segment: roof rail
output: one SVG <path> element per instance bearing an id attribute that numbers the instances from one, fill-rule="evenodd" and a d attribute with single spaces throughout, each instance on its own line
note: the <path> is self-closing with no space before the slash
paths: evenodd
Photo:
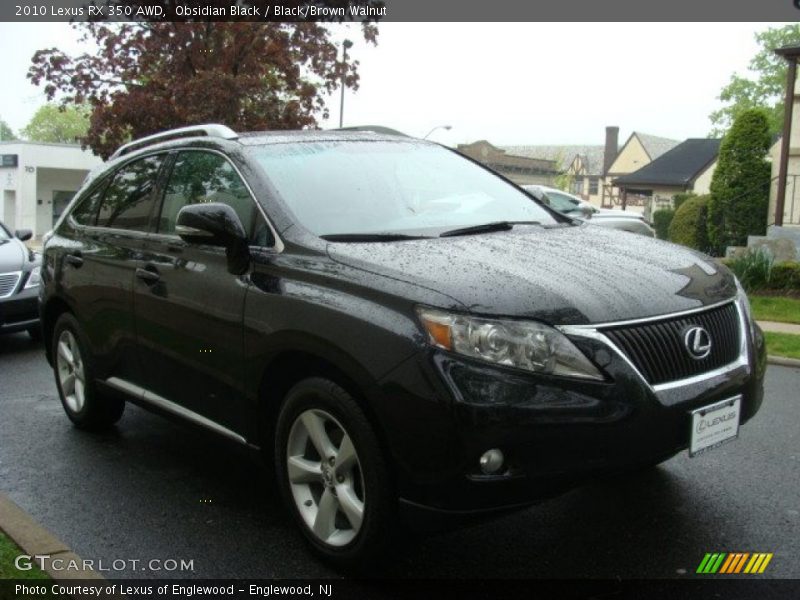
<path id="1" fill-rule="evenodd" d="M 238 139 L 238 134 L 228 127 L 220 124 L 202 124 L 172 129 L 159 133 L 134 140 L 119 147 L 111 156 L 109 160 L 111 160 L 129 153 L 137 149 L 160 142 L 189 137 L 213 137 L 231 140 Z"/>

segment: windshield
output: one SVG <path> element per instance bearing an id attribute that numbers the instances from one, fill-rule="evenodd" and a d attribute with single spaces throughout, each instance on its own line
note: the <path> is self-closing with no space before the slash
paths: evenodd
<path id="1" fill-rule="evenodd" d="M 302 225 L 319 236 L 360 233 L 422 233 L 435 235 L 445 230 L 502 221 L 535 221 L 545 224 L 557 223 L 553 216 L 520 190 L 456 154 L 438 146 L 411 141 L 348 141 L 342 140 L 265 145 L 253 149 L 253 154 Z"/>
<path id="2" fill-rule="evenodd" d="M 576 210 L 579 208 L 579 201 L 564 194 L 550 190 L 544 192 L 550 201 L 550 206 L 554 209 L 560 212 L 568 212 Z"/>

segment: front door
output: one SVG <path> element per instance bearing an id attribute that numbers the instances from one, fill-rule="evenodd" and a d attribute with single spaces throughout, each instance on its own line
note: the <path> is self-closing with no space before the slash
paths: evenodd
<path id="1" fill-rule="evenodd" d="M 165 187 L 155 233 L 150 235 L 143 258 L 143 266 L 137 273 L 134 286 L 134 305 L 140 354 L 148 380 L 147 389 L 166 401 L 174 403 L 233 432 L 240 433 L 246 431 L 243 380 L 243 308 L 249 277 L 231 272 L 224 248 L 186 243 L 175 234 L 176 216 L 184 205 L 202 202 L 223 202 L 233 207 L 247 232 L 253 232 L 257 213 L 255 202 L 237 171 L 225 156 L 210 151 L 186 150 L 177 154 Z"/>

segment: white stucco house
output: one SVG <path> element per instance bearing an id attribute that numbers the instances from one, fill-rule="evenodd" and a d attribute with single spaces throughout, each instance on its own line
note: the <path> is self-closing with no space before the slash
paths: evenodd
<path id="1" fill-rule="evenodd" d="M 0 142 L 0 218 L 9 229 L 31 229 L 37 239 L 48 231 L 81 185 L 88 172 L 103 162 L 89 150 L 82 150 L 79 145 L 42 143 L 19 141 Z"/>

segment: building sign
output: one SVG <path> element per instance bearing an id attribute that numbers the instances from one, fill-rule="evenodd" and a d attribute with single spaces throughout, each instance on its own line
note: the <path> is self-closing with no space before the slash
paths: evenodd
<path id="1" fill-rule="evenodd" d="M 6 154 L 4 155 L 0 155 L 0 167 L 18 167 L 18 155 L 14 154 Z"/>

